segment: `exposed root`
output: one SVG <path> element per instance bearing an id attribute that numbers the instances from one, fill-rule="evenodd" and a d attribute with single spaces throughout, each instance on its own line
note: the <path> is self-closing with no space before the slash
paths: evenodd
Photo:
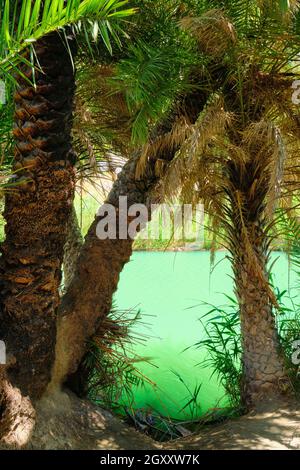
<path id="1" fill-rule="evenodd" d="M 29 398 L 30 397 L 23 397 L 19 389 L 15 388 L 5 379 L 2 383 L 0 402 L 1 403 L 0 414 L 0 442 L 12 447 L 21 448 L 28 444 L 29 442 L 34 428 L 36 415 L 35 410 Z"/>
<path id="2" fill-rule="evenodd" d="M 37 450 L 66 450 L 64 449 L 75 450 L 79 449 L 86 450 L 129 449 L 154 449 L 160 446 L 145 435 L 140 434 L 132 428 L 128 427 L 117 418 L 113 416 L 107 411 L 101 409 L 86 400 L 82 400 L 78 398 L 70 392 L 58 392 L 45 396 L 36 404 L 36 424 L 27 442 L 19 440 L 19 445 L 17 442 L 16 436 L 12 433 L 13 440 L 5 439 L 5 447 L 0 441 L 0 449 L 4 448 L 18 447 Z"/>

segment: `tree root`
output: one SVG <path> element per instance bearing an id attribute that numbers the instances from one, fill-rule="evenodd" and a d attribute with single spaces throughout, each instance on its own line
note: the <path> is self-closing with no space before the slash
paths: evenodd
<path id="1" fill-rule="evenodd" d="M 35 410 L 29 398 L 30 397 L 23 397 L 19 389 L 14 387 L 5 379 L 1 382 L 0 405 L 0 442 L 11 447 L 21 448 L 29 442 L 34 428 L 36 415 Z"/>

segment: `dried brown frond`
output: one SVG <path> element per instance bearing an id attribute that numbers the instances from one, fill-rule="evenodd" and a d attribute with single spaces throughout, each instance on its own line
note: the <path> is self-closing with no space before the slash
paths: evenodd
<path id="1" fill-rule="evenodd" d="M 232 193 L 233 198 L 232 205 L 232 210 L 230 216 L 234 231 L 231 232 L 229 239 L 229 247 L 234 259 L 237 267 L 243 265 L 247 266 L 247 274 L 250 278 L 257 279 L 261 288 L 268 296 L 270 302 L 277 308 L 278 303 L 273 291 L 269 284 L 265 269 L 265 261 L 267 255 L 258 248 L 261 244 L 260 239 L 261 236 L 259 226 L 256 225 L 260 217 L 257 217 L 256 224 L 253 226 L 249 224 L 247 210 L 249 202 L 246 198 L 244 193 L 240 191 L 236 191 Z"/>
<path id="2" fill-rule="evenodd" d="M 143 147 L 141 155 L 137 164 L 136 175 L 137 179 L 140 179 L 143 175 L 147 166 L 148 160 L 152 158 L 156 160 L 159 160 L 160 155 L 168 154 L 172 152 L 178 148 L 186 139 L 192 132 L 192 128 L 190 123 L 185 116 L 179 116 L 175 121 L 170 132 L 161 135 L 155 139 L 151 142 L 149 142 Z M 161 164 L 160 169 L 165 168 Z M 158 165 L 157 168 L 158 171 Z"/>
<path id="3" fill-rule="evenodd" d="M 281 194 L 282 183 L 284 174 L 284 168 L 287 157 L 286 156 L 286 150 L 284 142 L 282 138 L 280 130 L 278 128 L 274 128 L 274 149 L 273 158 L 271 164 L 270 185 L 268 193 L 268 201 L 266 207 L 266 213 L 269 220 L 274 214 L 276 207 L 279 202 Z"/>
<path id="4" fill-rule="evenodd" d="M 255 170 L 257 174 L 249 191 L 250 198 L 255 199 L 256 192 L 260 187 L 265 194 L 265 212 L 266 216 L 269 220 L 273 217 L 276 206 L 279 200 L 284 171 L 284 166 L 286 158 L 286 151 L 284 142 L 281 135 L 280 129 L 270 121 L 263 119 L 260 121 L 249 125 L 242 135 L 243 139 L 242 145 L 247 149 L 246 151 L 250 154 L 253 161 Z"/>
<path id="5" fill-rule="evenodd" d="M 235 44 L 237 39 L 236 33 L 233 25 L 221 10 L 214 9 L 205 13 L 199 17 L 185 17 L 180 21 L 181 27 L 185 30 L 190 32 L 197 40 L 202 51 L 216 58 L 220 57 L 227 51 L 229 47 Z"/>
<path id="6" fill-rule="evenodd" d="M 252 76 L 249 75 L 245 84 L 245 94 L 249 95 L 249 101 L 252 96 L 253 103 L 255 103 L 257 108 L 268 110 L 269 114 L 280 118 L 280 114 L 293 112 L 295 105 L 293 104 L 292 97 L 294 91 L 292 87 L 294 81 L 297 77 L 297 75 L 281 73 L 277 73 L 274 70 L 274 62 L 272 62 L 272 66 L 273 70 L 270 73 L 266 72 L 252 72 Z"/>
<path id="7" fill-rule="evenodd" d="M 198 182 L 202 187 L 207 182 L 206 165 L 206 161 L 210 164 L 215 163 L 219 160 L 219 156 L 211 150 L 215 147 L 224 147 L 224 132 L 226 135 L 226 129 L 231 123 L 233 118 L 232 114 L 228 113 L 224 110 L 222 98 L 216 97 L 214 101 L 204 109 L 195 124 L 190 126 L 189 130 L 189 134 L 181 146 L 175 157 L 170 164 L 161 186 L 164 192 L 163 197 L 170 197 L 180 186 L 182 195 L 191 200 L 194 196 L 194 187 Z"/>

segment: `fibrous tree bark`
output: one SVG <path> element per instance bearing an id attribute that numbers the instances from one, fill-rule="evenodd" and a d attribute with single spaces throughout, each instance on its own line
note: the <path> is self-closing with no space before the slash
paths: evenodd
<path id="1" fill-rule="evenodd" d="M 229 235 L 236 292 L 239 307 L 241 326 L 242 350 L 242 372 L 241 395 L 243 403 L 248 407 L 255 405 L 259 400 L 271 394 L 278 394 L 287 388 L 289 382 L 281 349 L 275 318 L 277 303 L 275 296 L 269 282 L 269 277 L 267 268 L 269 255 L 269 238 L 267 232 L 269 217 L 266 209 L 269 191 L 271 187 L 270 160 L 272 153 L 266 146 L 263 159 L 254 153 L 245 165 L 229 163 L 227 168 L 230 184 L 232 190 L 228 191 L 230 202 L 229 217 L 231 222 Z M 258 143 L 255 147 L 258 154 L 262 151 Z"/>
<path id="2" fill-rule="evenodd" d="M 75 272 L 78 258 L 83 242 L 83 237 L 81 231 L 81 229 L 79 225 L 75 207 L 73 204 L 72 209 L 67 226 L 66 232 L 66 240 L 64 248 L 63 267 L 63 285 L 64 291 L 67 291 L 72 279 Z"/>
<path id="3" fill-rule="evenodd" d="M 50 389 L 60 386 L 69 375 L 75 372 L 87 348 L 87 342 L 95 333 L 98 324 L 109 312 L 111 307 L 113 294 L 117 288 L 120 274 L 124 266 L 129 260 L 132 253 L 133 238 L 120 239 L 118 232 L 116 239 L 99 240 L 97 236 L 96 229 L 101 217 L 96 217 L 89 230 L 79 256 L 76 270 L 68 289 L 61 302 L 58 313 L 57 338 L 55 357 L 56 357 Z M 135 175 L 136 171 L 137 156 L 126 163 L 105 203 L 118 208 L 120 196 L 128 196 L 128 206 L 139 203 L 147 204 L 150 192 L 157 180 L 152 162 L 142 180 L 137 180 Z M 119 214 L 117 209 L 117 231 L 119 224 Z"/>
<path id="4" fill-rule="evenodd" d="M 266 291 L 261 281 L 253 272 L 253 267 L 246 258 L 242 256 L 239 261 L 239 268 L 236 275 L 237 295 L 240 307 L 240 314 L 242 338 L 242 358 L 243 374 L 241 388 L 243 402 L 248 406 L 251 406 L 267 396 L 284 391 L 288 383 L 283 356 L 280 351 L 280 344 L 273 312 L 273 307 L 271 302 L 266 295 Z M 256 243 L 256 249 L 259 248 Z"/>
<path id="5" fill-rule="evenodd" d="M 35 43 L 35 49 L 37 60 L 35 70 L 29 66 L 22 66 L 22 75 L 17 76 L 18 84 L 15 96 L 15 125 L 14 134 L 16 142 L 13 185 L 6 191 L 4 216 L 7 222 L 5 229 L 6 239 L 2 246 L 1 271 L 1 287 L 2 303 L 0 317 L 0 336 L 6 343 L 7 352 L 11 359 L 6 371 L 10 383 L 21 390 L 22 394 L 34 400 L 41 396 L 50 379 L 50 373 L 54 358 L 56 335 L 56 312 L 59 302 L 59 288 L 61 280 L 61 266 L 66 235 L 66 223 L 71 213 L 74 191 L 74 157 L 71 144 L 71 132 L 73 99 L 75 86 L 73 65 L 68 48 L 58 33 L 52 33 Z"/>

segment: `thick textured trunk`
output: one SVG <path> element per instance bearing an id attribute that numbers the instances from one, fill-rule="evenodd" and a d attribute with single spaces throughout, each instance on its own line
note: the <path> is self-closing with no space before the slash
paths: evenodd
<path id="1" fill-rule="evenodd" d="M 23 446 L 28 442 L 35 424 L 35 419 L 36 415 L 35 410 L 29 398 L 30 397 L 24 397 L 18 388 L 12 386 L 6 377 L 0 377 L 0 398 L 1 408 L 0 419 L 0 442 L 14 446 Z"/>
<path id="2" fill-rule="evenodd" d="M 56 310 L 59 303 L 59 288 L 61 280 L 61 266 L 66 235 L 66 221 L 70 216 L 74 191 L 74 173 L 73 168 L 74 158 L 72 153 L 70 132 L 74 90 L 74 71 L 68 50 L 58 34 L 53 33 L 38 41 L 35 46 L 39 66 L 43 72 L 35 70 L 35 79 L 36 87 L 31 86 L 21 76 L 15 96 L 15 126 L 14 133 L 16 145 L 13 186 L 6 192 L 5 209 L 4 215 L 7 222 L 5 230 L 6 239 L 2 247 L 1 272 L 2 284 L 1 288 L 2 302 L 0 317 L 0 338 L 6 342 L 7 352 L 11 359 L 7 374 L 12 385 L 18 387 L 24 396 L 29 395 L 32 400 L 40 397 L 48 383 L 54 358 L 56 335 Z M 23 69 L 22 72 L 32 79 L 32 68 Z"/>
<path id="3" fill-rule="evenodd" d="M 101 218 L 97 216 L 87 235 L 79 257 L 75 274 L 59 308 L 59 316 L 57 328 L 57 340 L 55 357 L 56 357 L 50 389 L 58 387 L 71 373 L 75 372 L 87 348 L 87 340 L 95 333 L 98 323 L 109 313 L 112 302 L 112 297 L 117 288 L 120 274 L 124 266 L 129 260 L 132 253 L 133 240 L 129 238 L 124 240 L 119 238 L 117 232 L 117 239 L 98 240 L 96 233 L 96 227 Z M 135 175 L 137 158 L 133 158 L 124 167 L 105 202 L 118 208 L 120 196 L 128 196 L 128 206 L 139 203 L 146 204 L 151 190 L 157 181 L 151 162 L 144 178 L 136 180 Z M 117 211 L 117 229 L 119 223 Z"/>
<path id="4" fill-rule="evenodd" d="M 83 242 L 83 238 L 79 224 L 75 208 L 73 205 L 67 228 L 66 242 L 64 248 L 63 268 L 64 278 L 64 291 L 67 291 L 72 279 L 75 272 L 77 262 Z"/>

